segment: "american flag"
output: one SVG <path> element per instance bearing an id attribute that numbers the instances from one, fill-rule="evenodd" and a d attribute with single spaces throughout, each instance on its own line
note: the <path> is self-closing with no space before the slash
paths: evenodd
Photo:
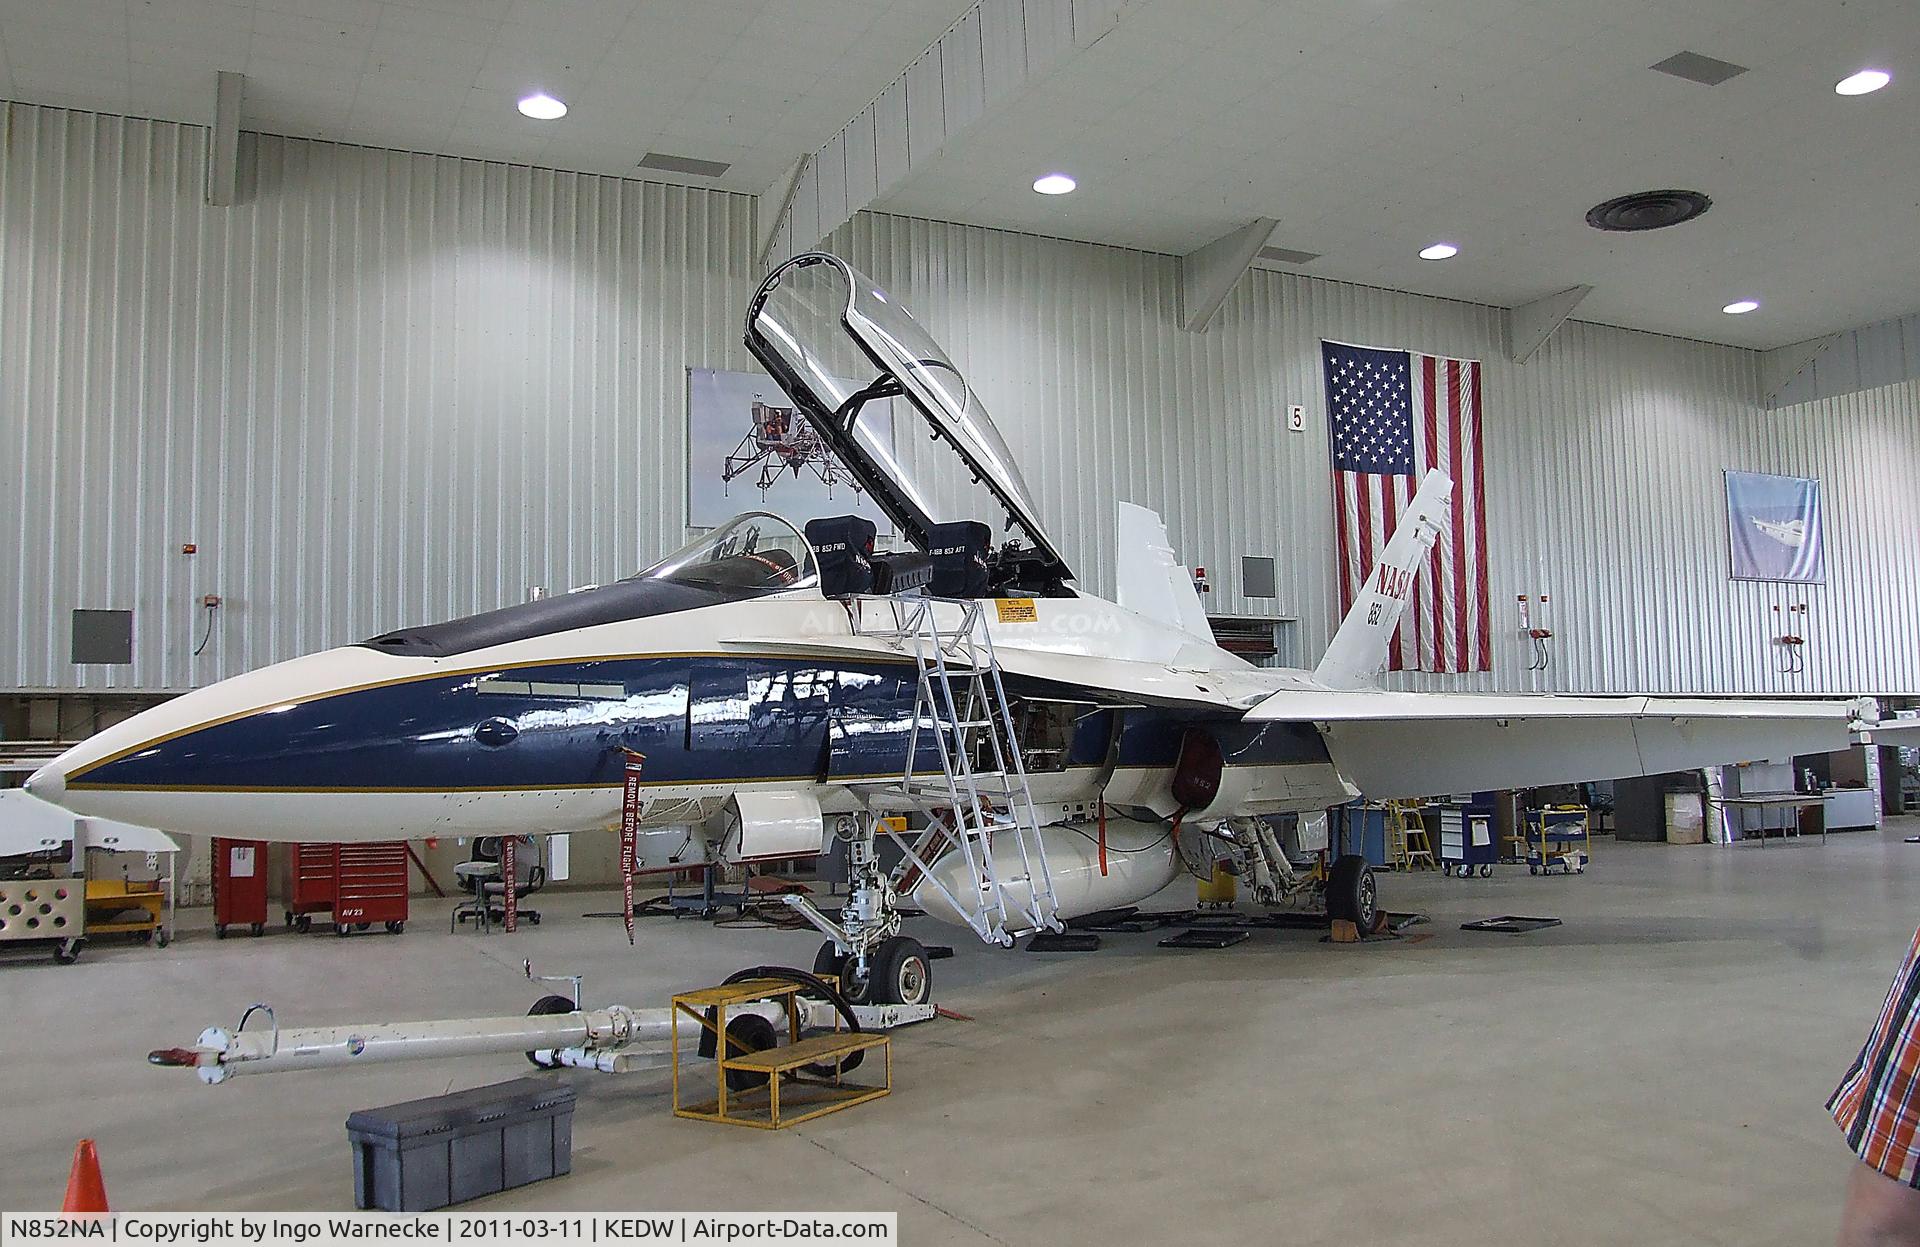
<path id="1" fill-rule="evenodd" d="M 1392 642 L 1389 668 L 1455 673 L 1491 670 L 1491 637 L 1482 438 L 1481 364 L 1475 361 L 1323 342 L 1323 362 L 1330 426 L 1341 611 L 1345 615 L 1430 467 L 1445 471 L 1455 482 L 1450 523 L 1443 529 L 1415 586 L 1413 604 Z"/>

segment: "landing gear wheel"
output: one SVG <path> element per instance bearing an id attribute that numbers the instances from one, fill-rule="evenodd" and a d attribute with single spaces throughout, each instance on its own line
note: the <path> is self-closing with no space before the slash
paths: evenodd
<path id="1" fill-rule="evenodd" d="M 924 946 L 911 937 L 895 936 L 882 942 L 869 957 L 869 973 L 864 983 L 859 984 L 859 994 L 843 988 L 849 998 L 857 1003 L 917 1005 L 925 1003 L 931 998 L 932 966 Z"/>
<path id="2" fill-rule="evenodd" d="M 574 1012 L 575 1004 L 571 998 L 556 994 L 550 994 L 539 999 L 529 1008 L 527 1017 L 546 1016 Z M 548 1069 L 559 1068 L 558 1064 L 544 1061 L 538 1057 L 534 1050 L 525 1051 L 526 1058 L 537 1068 Z"/>
<path id="3" fill-rule="evenodd" d="M 823 941 L 813 961 L 812 971 L 815 976 L 824 978 L 829 977 L 840 979 L 843 975 L 846 958 L 832 940 Z M 845 983 L 839 985 L 844 989 Z"/>
<path id="4" fill-rule="evenodd" d="M 1363 856 L 1350 854 L 1336 859 L 1326 889 L 1328 917 L 1352 921 L 1361 934 L 1373 934 L 1379 919 L 1376 884 L 1372 870 Z"/>
<path id="5" fill-rule="evenodd" d="M 387 921 L 384 925 L 384 929 L 389 933 L 398 935 L 404 932 L 405 926 L 404 920 L 396 920 L 394 921 Z"/>
<path id="6" fill-rule="evenodd" d="M 53 954 L 57 964 L 70 965 L 77 961 L 85 943 L 84 938 L 76 938 L 60 940 L 54 947 Z"/>

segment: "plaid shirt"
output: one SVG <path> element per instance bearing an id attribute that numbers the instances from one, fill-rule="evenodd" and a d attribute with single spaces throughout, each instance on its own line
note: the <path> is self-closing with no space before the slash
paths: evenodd
<path id="1" fill-rule="evenodd" d="M 1871 1034 L 1827 1105 L 1855 1154 L 1868 1165 L 1895 1180 L 1920 1189 L 1920 1047 L 1920 934 L 1918 930 Z"/>

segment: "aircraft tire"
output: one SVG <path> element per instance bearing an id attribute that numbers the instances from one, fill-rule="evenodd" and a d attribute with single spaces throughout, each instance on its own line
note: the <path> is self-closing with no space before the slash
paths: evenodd
<path id="1" fill-rule="evenodd" d="M 860 1003 L 885 1004 L 920 1004 L 930 1000 L 932 979 L 931 963 L 924 946 L 912 937 L 896 936 L 881 942 L 871 959 L 869 981 L 864 985 Z"/>
<path id="2" fill-rule="evenodd" d="M 836 944 L 831 939 L 823 942 L 815 956 L 812 967 L 813 974 L 818 977 L 833 976 L 836 980 L 842 975 L 845 959 L 844 955 L 840 953 Z"/>
<path id="3" fill-rule="evenodd" d="M 1370 867 L 1363 856 L 1350 854 L 1338 858 L 1334 863 L 1326 889 L 1327 909 L 1330 918 L 1350 920 L 1363 933 L 1371 933 L 1377 924 L 1379 915 L 1376 884 Z"/>

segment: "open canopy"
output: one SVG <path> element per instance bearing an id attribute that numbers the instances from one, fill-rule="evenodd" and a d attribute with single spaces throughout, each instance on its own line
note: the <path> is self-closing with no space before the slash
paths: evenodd
<path id="1" fill-rule="evenodd" d="M 925 549 L 930 525 L 956 521 L 981 521 L 993 528 L 997 540 L 1019 546 L 998 559 L 1009 567 L 1018 563 L 1022 580 L 1064 581 L 1072 575 L 1039 521 L 1038 509 L 1004 439 L 958 367 L 905 309 L 844 261 L 826 253 L 809 253 L 791 259 L 771 273 L 750 304 L 745 342 L 907 537 Z"/>

